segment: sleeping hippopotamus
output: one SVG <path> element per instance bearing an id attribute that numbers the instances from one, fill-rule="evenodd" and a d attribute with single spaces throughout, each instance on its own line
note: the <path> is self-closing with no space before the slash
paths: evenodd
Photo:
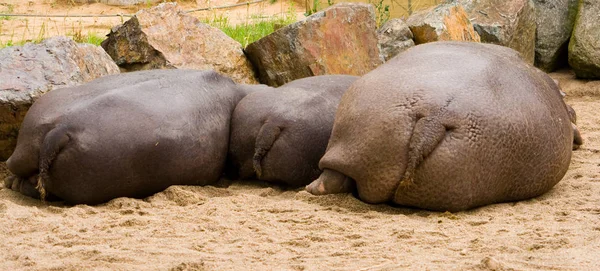
<path id="1" fill-rule="evenodd" d="M 238 172 L 240 178 L 252 178 L 256 177 L 261 180 L 283 183 L 292 186 L 304 186 L 321 174 L 317 164 L 325 151 L 332 127 L 336 108 L 343 93 L 359 77 L 346 75 L 325 75 L 305 78 L 296 80 L 279 87 L 263 91 L 251 93 L 240 101 L 233 114 L 232 119 L 229 156 L 234 170 Z"/>
<path id="2" fill-rule="evenodd" d="M 569 166 L 573 144 L 581 144 L 581 138 L 570 120 L 569 109 L 563 100 L 559 88 L 548 75 L 522 61 L 516 51 L 496 45 L 464 42 L 436 42 L 415 46 L 357 80 L 345 93 L 337 110 L 331 137 L 326 152 L 319 165 L 324 171 L 319 178 L 305 188 L 312 194 L 346 193 L 355 187 L 359 198 L 368 203 L 392 202 L 396 204 L 440 211 L 459 211 L 493 203 L 522 200 L 537 196 L 551 189 L 565 174 Z"/>
<path id="3" fill-rule="evenodd" d="M 227 155 L 230 118 L 235 106 L 253 87 L 237 85 L 230 79 L 211 71 L 177 70 L 152 70 L 107 76 L 80 86 L 58 89 L 48 93 L 38 99 L 28 112 L 21 127 L 15 151 L 7 161 L 7 167 L 16 177 L 8 180 L 5 185 L 26 195 L 36 197 L 54 196 L 72 204 L 97 204 L 119 197 L 144 197 L 160 191 L 171 185 L 204 185 L 216 182 L 221 176 Z"/>

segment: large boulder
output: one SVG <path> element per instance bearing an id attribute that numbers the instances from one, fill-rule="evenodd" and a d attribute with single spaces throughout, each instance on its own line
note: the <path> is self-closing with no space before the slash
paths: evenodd
<path id="1" fill-rule="evenodd" d="M 8 47 L 0 50 L 0 160 L 4 161 L 8 158 L 14 149 L 19 128 L 27 111 L 34 101 L 43 94 L 56 88 L 75 86 L 102 76 L 119 73 L 119 69 L 102 48 L 89 44 L 78 44 L 66 37 L 54 37 L 37 44 L 28 43 L 23 46 Z"/>
<path id="2" fill-rule="evenodd" d="M 279 29 L 273 33 L 247 46 L 245 50 L 248 57 L 257 69 L 260 82 L 273 86 L 279 86 L 296 79 L 317 75 L 334 74 L 360 75 L 364 74 L 378 66 L 382 62 L 379 56 L 374 9 L 372 5 L 359 3 L 344 3 L 334 5 L 322 11 L 316 13 L 303 20 Z"/>
<path id="3" fill-rule="evenodd" d="M 214 70 L 230 77 L 238 83 L 257 83 L 252 66 L 245 56 L 240 43 L 234 40 L 218 29 L 202 23 L 197 18 L 187 15 L 174 3 L 164 3 L 155 7 L 137 12 L 135 16 L 121 25 L 114 27 L 106 40 L 102 42 L 102 46 L 115 61 L 123 71 L 174 68 L 187 69 Z"/>
<path id="4" fill-rule="evenodd" d="M 568 50 L 568 60 L 569 64 L 574 70 L 578 78 L 600 79 L 600 23 L 598 23 L 600 11 L 600 2 L 596 0 L 580 0 L 578 11 Z"/>
<path id="5" fill-rule="evenodd" d="M 419 44 L 436 41 L 472 41 L 479 42 L 480 38 L 470 21 L 463 7 L 455 3 L 447 3 L 414 13 L 407 19 L 407 23 L 414 36 L 415 43 Z"/>
<path id="6" fill-rule="evenodd" d="M 481 42 L 490 43 L 509 47 L 521 53 L 524 60 L 530 64 L 534 64 L 535 52 L 535 40 L 536 30 L 535 7 L 531 0 L 454 0 L 462 4 L 469 16 L 476 30 L 481 38 Z"/>
<path id="7" fill-rule="evenodd" d="M 391 19 L 379 28 L 377 32 L 379 49 L 382 60 L 386 61 L 409 48 L 415 45 L 413 39 L 413 35 L 407 24 L 401 19 Z"/>
<path id="8" fill-rule="evenodd" d="M 537 29 L 535 51 L 535 65 L 542 70 L 549 72 L 567 63 L 567 49 L 574 23 L 577 10 L 577 0 L 556 0 L 552 1 L 542 0 L 534 0 L 536 11 Z"/>

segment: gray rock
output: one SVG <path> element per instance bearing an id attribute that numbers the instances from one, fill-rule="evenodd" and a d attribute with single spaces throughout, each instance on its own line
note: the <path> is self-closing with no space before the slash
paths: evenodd
<path id="1" fill-rule="evenodd" d="M 196 18 L 186 14 L 174 3 L 164 3 L 150 9 L 140 11 L 132 18 L 121 25 L 114 27 L 106 40 L 102 42 L 102 46 L 115 61 L 123 71 L 130 71 L 154 69 L 168 69 L 172 68 L 185 69 L 213 70 L 230 77 L 238 83 L 257 83 L 252 66 L 244 54 L 240 43 L 232 39 L 219 29 L 202 23 Z"/>
<path id="2" fill-rule="evenodd" d="M 578 78 L 600 79 L 600 25 L 599 21 L 600 17 L 600 2 L 596 0 L 580 0 L 578 11 L 568 50 L 568 60 L 569 64 L 573 69 Z"/>
<path id="3" fill-rule="evenodd" d="M 386 61 L 407 49 L 415 45 L 413 39 L 413 35 L 408 26 L 402 19 L 391 19 L 378 29 L 377 33 L 378 39 L 378 45 L 380 52 L 380 56 L 382 60 Z"/>
<path id="4" fill-rule="evenodd" d="M 463 5 L 481 39 L 481 42 L 490 43 L 509 47 L 521 53 L 524 60 L 530 64 L 534 64 L 535 52 L 535 37 L 536 33 L 535 6 L 531 0 L 453 0 Z"/>
<path id="5" fill-rule="evenodd" d="M 543 0 L 534 0 L 536 11 L 536 19 L 537 27 L 535 53 L 535 65 L 539 68 L 547 72 L 552 71 L 567 63 L 568 44 L 573 28 L 577 11 L 577 0 L 555 0 L 551 1 Z"/>
<path id="6" fill-rule="evenodd" d="M 273 86 L 279 86 L 296 79 L 317 75 L 336 74 L 359 75 L 365 74 L 382 63 L 379 53 L 376 31 L 375 13 L 372 5 L 360 3 L 340 3 L 314 14 L 303 20 L 279 29 L 271 34 L 247 46 L 245 51 L 249 58 L 257 69 L 261 83 Z"/>
<path id="7" fill-rule="evenodd" d="M 54 37 L 37 44 L 28 43 L 23 46 L 8 47 L 0 50 L 0 161 L 8 158 L 14 149 L 19 127 L 27 111 L 33 102 L 43 94 L 56 88 L 79 85 L 105 75 L 120 73 L 119 69 L 102 48 L 89 44 L 78 44 L 66 37 Z"/>

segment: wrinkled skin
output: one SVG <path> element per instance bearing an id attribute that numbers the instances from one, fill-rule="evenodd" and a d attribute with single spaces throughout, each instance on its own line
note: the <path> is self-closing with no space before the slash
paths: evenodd
<path id="1" fill-rule="evenodd" d="M 31 197 L 40 197 L 40 191 L 45 193 L 45 199 L 59 198 L 71 204 L 97 204 L 119 197 L 145 197 L 175 184 L 184 185 L 204 185 L 216 182 L 222 173 L 227 153 L 230 118 L 235 106 L 251 89 L 238 86 L 229 79 L 211 71 L 175 70 L 153 70 L 104 77 L 80 86 L 54 90 L 39 98 L 28 112 L 21 127 L 16 149 L 7 162 L 8 169 L 17 177 L 7 179 L 6 186 Z M 42 185 L 36 189 L 39 181 Z"/>
<path id="2" fill-rule="evenodd" d="M 296 80 L 279 87 L 264 91 L 256 92 L 250 94 L 240 101 L 233 114 L 232 119 L 229 156 L 233 167 L 231 170 L 237 171 L 239 177 L 244 179 L 253 178 L 295 186 L 306 185 L 319 176 L 321 171 L 318 167 L 318 163 L 325 151 L 330 136 L 336 109 L 342 95 L 345 91 L 358 77 L 345 75 L 325 75 L 305 78 Z"/>
<path id="3" fill-rule="evenodd" d="M 325 172 L 306 189 L 313 194 L 349 192 L 355 183 L 359 198 L 369 203 L 392 202 L 401 205 L 441 211 L 460 211 L 492 203 L 521 200 L 537 196 L 550 190 L 565 174 L 569 166 L 572 149 L 581 144 L 581 137 L 571 120 L 575 120 L 574 111 L 565 104 L 557 84 L 543 72 L 523 62 L 513 49 L 488 44 L 452 42 L 439 42 L 420 45 L 408 50 L 357 80 L 343 96 L 337 111 L 333 130 L 326 152 L 319 165 Z"/>

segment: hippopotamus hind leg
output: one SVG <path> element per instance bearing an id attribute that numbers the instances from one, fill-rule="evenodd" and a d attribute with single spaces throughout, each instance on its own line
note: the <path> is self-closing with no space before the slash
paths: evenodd
<path id="1" fill-rule="evenodd" d="M 34 175 L 27 179 L 24 179 L 17 176 L 10 176 L 4 180 L 4 186 L 7 188 L 20 193 L 31 198 L 40 199 L 40 194 L 36 186 L 38 178 L 38 175 Z M 46 200 L 51 201 L 59 200 L 59 198 L 50 193 L 46 193 L 45 198 Z"/>
<path id="2" fill-rule="evenodd" d="M 356 185 L 354 180 L 343 174 L 337 171 L 330 169 L 324 169 L 324 170 L 320 177 L 308 185 L 304 188 L 310 193 L 316 195 L 320 195 L 342 193 L 348 193 L 352 192 L 356 189 Z"/>
<path id="3" fill-rule="evenodd" d="M 5 179 L 4 183 L 5 187 L 18 192 L 26 196 L 39 199 L 40 195 L 38 191 L 35 187 L 35 183 L 37 180 L 36 176 L 30 177 L 32 178 L 26 179 L 20 178 L 16 176 L 11 176 Z"/>

